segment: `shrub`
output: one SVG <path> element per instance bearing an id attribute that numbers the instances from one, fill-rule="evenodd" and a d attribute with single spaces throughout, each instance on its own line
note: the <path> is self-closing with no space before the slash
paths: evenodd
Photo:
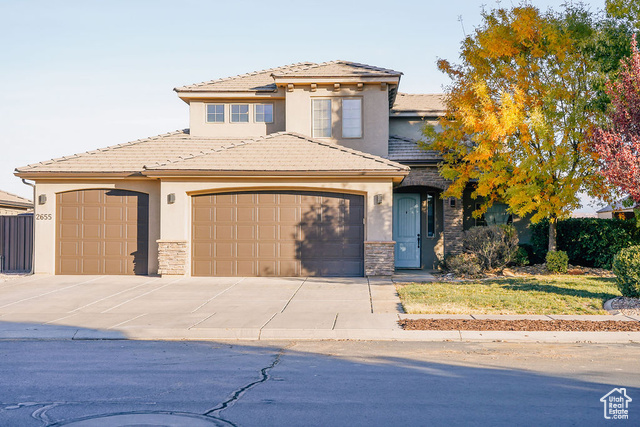
<path id="1" fill-rule="evenodd" d="M 447 256 L 445 260 L 445 265 L 446 269 L 457 276 L 466 277 L 474 277 L 479 275 L 482 270 L 477 258 L 473 254 L 462 253 L 464 254 L 452 255 Z"/>
<path id="2" fill-rule="evenodd" d="M 569 259 L 567 253 L 563 251 L 549 251 L 546 256 L 546 267 L 549 272 L 556 273 L 566 273 L 568 268 L 568 261 Z"/>
<path id="3" fill-rule="evenodd" d="M 525 266 L 530 264 L 528 252 L 523 246 L 519 246 L 513 258 L 513 263 L 518 266 Z"/>
<path id="4" fill-rule="evenodd" d="M 613 271 L 616 276 L 617 285 L 623 296 L 634 298 L 640 298 L 640 246 L 633 246 L 621 250 L 614 258 L 613 263 Z"/>
<path id="5" fill-rule="evenodd" d="M 611 269 L 614 256 L 622 249 L 634 245 L 640 245 L 640 229 L 636 225 L 634 221 L 615 219 L 583 218 L 572 218 L 559 221 L 557 229 L 557 238 L 558 250 L 566 251 L 571 263 L 575 265 Z M 544 221 L 537 224 L 531 224 L 532 237 L 531 242 L 535 256 L 545 258 L 548 245 L 548 222 Z"/>
<path id="6" fill-rule="evenodd" d="M 487 270 L 504 267 L 512 261 L 518 249 L 518 237 L 516 229 L 510 225 L 493 225 L 489 226 L 474 227 L 464 232 L 463 243 L 463 248 L 464 252 L 474 255 L 477 259 L 482 269 Z"/>

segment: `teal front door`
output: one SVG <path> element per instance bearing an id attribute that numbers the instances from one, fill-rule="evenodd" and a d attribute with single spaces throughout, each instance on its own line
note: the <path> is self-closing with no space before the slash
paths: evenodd
<path id="1" fill-rule="evenodd" d="M 398 268 L 421 268 L 420 257 L 420 195 L 411 193 L 394 194 L 393 207 L 393 238 L 395 242 L 395 266 Z"/>

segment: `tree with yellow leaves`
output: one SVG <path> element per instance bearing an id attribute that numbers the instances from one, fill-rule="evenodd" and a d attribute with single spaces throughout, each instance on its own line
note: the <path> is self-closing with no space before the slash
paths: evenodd
<path id="1" fill-rule="evenodd" d="M 566 6 L 563 12 L 541 12 L 533 6 L 524 5 L 510 9 L 501 8 L 483 13 L 483 24 L 464 40 L 461 54 L 462 64 L 456 65 L 442 59 L 437 66 L 454 81 L 446 90 L 447 113 L 439 122 L 440 131 L 431 126 L 424 130 L 428 142 L 424 148 L 441 151 L 443 158 L 439 173 L 452 183 L 442 197 L 460 197 L 469 185 L 473 190 L 472 195 L 485 201 L 473 215 L 480 216 L 495 202 L 505 202 L 513 214 L 530 217 L 533 223 L 549 218 L 549 250 L 556 250 L 556 223 L 580 206 L 579 193 L 602 190 L 603 180 L 595 171 L 597 167 L 596 156 L 587 140 L 588 131 L 599 119 L 601 111 L 593 105 L 598 96 L 592 83 L 598 76 L 597 66 L 589 56 L 587 46 L 593 38 L 594 27 L 590 14 L 581 7 Z"/>

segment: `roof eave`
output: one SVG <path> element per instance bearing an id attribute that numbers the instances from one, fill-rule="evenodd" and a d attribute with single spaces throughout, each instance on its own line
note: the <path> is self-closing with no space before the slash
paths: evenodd
<path id="1" fill-rule="evenodd" d="M 24 171 L 16 170 L 14 173 L 15 176 L 26 179 L 31 179 L 35 180 L 39 179 L 64 178 L 99 178 L 97 179 L 106 178 L 147 178 L 139 171 L 114 172 L 98 171 L 36 171 L 38 170 Z"/>
<path id="2" fill-rule="evenodd" d="M 329 177 L 333 178 L 338 177 L 368 177 L 403 178 L 409 174 L 409 168 L 401 170 L 377 171 L 372 170 L 350 171 L 310 171 L 306 170 L 302 171 L 235 171 L 231 170 L 227 171 L 215 170 L 186 170 L 172 169 L 154 170 L 150 169 L 144 172 L 146 177 L 182 177 L 232 177 L 236 178 L 245 177 L 312 177 L 316 178 L 323 177 Z"/>

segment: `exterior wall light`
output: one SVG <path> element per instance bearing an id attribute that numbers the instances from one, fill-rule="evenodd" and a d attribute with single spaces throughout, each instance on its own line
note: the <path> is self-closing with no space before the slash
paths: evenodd
<path id="1" fill-rule="evenodd" d="M 451 208 L 455 208 L 456 206 L 456 199 L 452 197 L 452 198 L 449 199 L 449 203 Z"/>
<path id="2" fill-rule="evenodd" d="M 44 194 L 42 194 L 38 196 L 38 204 L 40 205 L 44 205 L 46 203 L 47 199 L 46 195 Z"/>
<path id="3" fill-rule="evenodd" d="M 170 204 L 174 204 L 175 202 L 175 193 L 170 193 L 168 194 L 167 195 L 167 203 Z"/>
<path id="4" fill-rule="evenodd" d="M 378 204 L 382 204 L 383 199 L 383 195 L 381 194 L 377 194 L 375 195 L 374 196 L 374 203 L 380 205 Z"/>

